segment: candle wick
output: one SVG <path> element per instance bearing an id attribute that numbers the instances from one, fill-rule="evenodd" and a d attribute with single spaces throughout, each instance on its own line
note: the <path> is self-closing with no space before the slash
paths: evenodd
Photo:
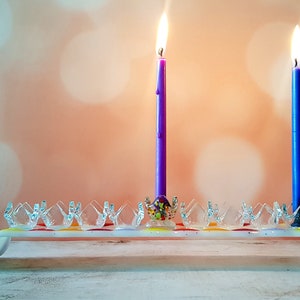
<path id="1" fill-rule="evenodd" d="M 158 50 L 158 55 L 162 57 L 163 55 L 163 50 L 164 50 L 161 46 Z"/>
<path id="2" fill-rule="evenodd" d="M 295 67 L 299 66 L 298 65 L 297 58 L 295 58 Z"/>

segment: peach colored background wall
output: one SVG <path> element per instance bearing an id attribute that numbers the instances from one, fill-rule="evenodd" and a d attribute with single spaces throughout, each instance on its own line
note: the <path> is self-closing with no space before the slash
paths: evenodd
<path id="1" fill-rule="evenodd" d="M 157 26 L 162 12 L 166 7 L 169 20 L 169 36 L 167 49 L 168 71 L 167 77 L 168 91 L 168 197 L 177 195 L 180 201 L 189 201 L 194 198 L 204 204 L 207 200 L 237 206 L 244 200 L 250 203 L 275 201 L 291 203 L 290 77 L 291 73 L 290 44 L 293 29 L 300 19 L 300 0 L 175 0 L 166 2 L 157 0 L 0 0 L 0 226 L 6 226 L 2 216 L 7 201 L 34 203 L 46 199 L 50 203 L 73 200 L 87 203 L 94 199 L 113 202 L 118 206 L 125 201 L 134 205 L 148 195 L 154 197 L 155 137 L 155 47 Z"/>

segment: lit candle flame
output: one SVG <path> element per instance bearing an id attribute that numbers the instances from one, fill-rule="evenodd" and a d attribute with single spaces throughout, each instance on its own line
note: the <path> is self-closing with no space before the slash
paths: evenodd
<path id="1" fill-rule="evenodd" d="M 300 28 L 297 24 L 294 30 L 292 39 L 291 56 L 294 63 L 295 61 L 295 67 L 296 65 L 297 67 L 300 54 Z"/>
<path id="2" fill-rule="evenodd" d="M 166 48 L 167 39 L 168 33 L 168 22 L 167 17 L 165 13 L 163 13 L 163 15 L 161 17 L 158 29 L 156 47 L 156 51 L 159 56 L 162 57 L 165 52 Z"/>

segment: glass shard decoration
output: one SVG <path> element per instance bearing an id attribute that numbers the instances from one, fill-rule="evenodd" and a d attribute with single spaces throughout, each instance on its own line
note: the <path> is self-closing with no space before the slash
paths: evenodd
<path id="1" fill-rule="evenodd" d="M 70 201 L 68 209 L 61 200 L 54 205 L 49 208 L 44 210 L 42 214 L 41 212 L 41 217 L 45 225 L 48 229 L 57 230 L 58 230 L 70 227 L 76 214 L 77 214 L 80 209 L 80 204 L 78 204 L 76 208 L 75 205 L 74 201 Z"/>
<path id="2" fill-rule="evenodd" d="M 27 202 L 23 203 L 19 203 L 14 209 L 13 207 L 13 203 L 9 202 L 5 210 L 4 215 L 5 218 L 10 228 L 17 228 L 25 230 L 29 230 L 33 229 L 36 225 L 39 217 L 39 204 L 35 204 L 33 209 Z"/>
<path id="3" fill-rule="evenodd" d="M 113 204 L 110 206 L 109 215 L 110 220 L 112 221 L 116 229 L 134 229 L 138 227 L 141 223 L 144 217 L 144 211 L 143 204 L 140 202 L 137 209 L 134 209 L 127 204 L 121 206 L 116 212 Z"/>
<path id="4" fill-rule="evenodd" d="M 103 207 L 95 200 L 90 203 L 81 211 L 79 211 L 78 216 L 78 223 L 82 230 L 89 230 L 93 229 L 93 230 L 102 228 L 104 226 L 107 219 L 108 214 L 109 210 L 109 205 L 107 201 L 104 202 L 104 206 Z"/>
<path id="5" fill-rule="evenodd" d="M 199 203 L 194 200 L 193 200 L 187 205 L 184 203 L 186 202 L 182 202 L 180 206 L 180 213 L 182 220 L 183 224 L 188 228 L 199 228 L 199 229 L 203 228 L 208 225 L 207 224 L 206 212 Z"/>
<path id="6" fill-rule="evenodd" d="M 151 220 L 147 224 L 148 227 L 168 227 L 172 228 L 175 227 L 175 222 L 171 221 L 174 217 L 176 213 L 178 205 L 178 201 L 177 197 L 173 197 L 171 205 L 165 196 L 157 196 L 153 203 L 151 203 L 150 198 L 147 197 L 145 200 L 145 206 L 149 216 Z"/>

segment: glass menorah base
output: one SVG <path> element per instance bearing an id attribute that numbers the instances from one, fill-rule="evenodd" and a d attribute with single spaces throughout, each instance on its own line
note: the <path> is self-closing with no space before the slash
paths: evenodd
<path id="1" fill-rule="evenodd" d="M 170 220 L 163 220 L 165 221 L 159 220 L 151 220 L 147 222 L 146 227 L 149 228 L 173 230 L 176 226 L 176 223 Z"/>

